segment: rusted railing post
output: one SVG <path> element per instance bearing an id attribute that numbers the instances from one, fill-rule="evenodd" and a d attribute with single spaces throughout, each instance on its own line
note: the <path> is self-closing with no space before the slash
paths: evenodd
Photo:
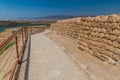
<path id="1" fill-rule="evenodd" d="M 18 60 L 16 60 L 15 64 L 11 72 L 9 80 L 13 80 L 14 75 L 18 62 Z"/>
<path id="2" fill-rule="evenodd" d="M 25 34 L 25 41 L 27 37 L 27 32 L 26 28 L 24 28 Z"/>
<path id="3" fill-rule="evenodd" d="M 19 56 L 18 45 L 18 40 L 16 35 L 15 39 L 16 45 L 16 52 L 17 58 L 19 61 Z"/>
<path id="4" fill-rule="evenodd" d="M 24 29 L 22 29 L 22 40 L 24 46 Z"/>
<path id="5" fill-rule="evenodd" d="M 39 31 L 39 26 L 38 28 L 38 33 Z"/>
<path id="6" fill-rule="evenodd" d="M 28 28 L 26 28 L 26 38 L 28 38 Z"/>
<path id="7" fill-rule="evenodd" d="M 31 28 L 31 36 L 32 34 L 32 26 Z"/>

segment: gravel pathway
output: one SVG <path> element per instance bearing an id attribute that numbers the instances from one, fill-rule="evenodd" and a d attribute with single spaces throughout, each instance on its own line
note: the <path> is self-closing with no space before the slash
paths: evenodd
<path id="1" fill-rule="evenodd" d="M 89 78 L 87 74 L 72 61 L 61 48 L 57 47 L 59 46 L 57 45 L 51 40 L 47 37 L 46 37 L 45 33 L 39 33 L 41 34 L 36 34 L 31 37 L 31 47 L 30 60 L 29 71 L 28 80 L 89 80 Z"/>

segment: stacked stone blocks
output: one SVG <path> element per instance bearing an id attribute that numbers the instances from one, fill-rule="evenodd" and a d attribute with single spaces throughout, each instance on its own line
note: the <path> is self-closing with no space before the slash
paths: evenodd
<path id="1" fill-rule="evenodd" d="M 120 15 L 112 15 L 108 16 L 103 16 L 91 17 L 77 18 L 65 20 L 61 20 L 51 25 L 51 30 L 56 31 L 56 33 L 65 36 L 69 36 L 71 38 L 75 39 L 79 48 L 87 53 L 89 53 L 102 60 L 103 61 L 114 64 L 117 64 L 117 66 L 120 62 Z"/>

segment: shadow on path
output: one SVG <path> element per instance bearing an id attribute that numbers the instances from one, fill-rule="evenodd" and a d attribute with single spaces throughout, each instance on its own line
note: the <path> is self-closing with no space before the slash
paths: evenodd
<path id="1" fill-rule="evenodd" d="M 25 69 L 24 80 L 28 80 L 29 70 L 30 57 L 31 44 L 31 35 L 29 39 L 28 49 L 28 53 L 26 61 L 26 65 Z M 24 61 L 23 60 L 23 62 L 24 62 Z"/>
<path id="2" fill-rule="evenodd" d="M 30 35 L 29 40 L 28 46 L 25 46 L 24 45 L 24 50 L 22 51 L 22 55 L 20 61 L 19 60 L 20 64 L 19 63 L 15 74 L 14 80 L 18 80 L 18 79 L 20 72 L 22 64 L 22 63 L 26 62 L 25 70 L 24 75 L 24 80 L 28 80 L 29 71 L 29 67 L 30 57 L 31 43 L 31 37 Z M 26 59 L 24 61 L 23 59 L 25 55 L 25 48 L 29 50 L 26 51 L 28 51 Z M 26 45 L 28 43 L 24 44 Z M 29 48 L 26 48 L 27 47 Z"/>

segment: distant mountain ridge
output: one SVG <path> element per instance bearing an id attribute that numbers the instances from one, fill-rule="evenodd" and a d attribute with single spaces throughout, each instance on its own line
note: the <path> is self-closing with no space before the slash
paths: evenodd
<path id="1" fill-rule="evenodd" d="M 60 20 L 73 18 L 80 17 L 86 17 L 91 16 L 92 17 L 96 15 L 83 15 L 79 16 L 69 15 L 51 15 L 49 16 L 42 17 L 34 18 L 23 18 L 25 17 L 21 18 L 17 18 L 19 21 L 19 19 L 22 20 Z"/>
<path id="2" fill-rule="evenodd" d="M 44 19 L 53 20 L 57 20 L 68 19 L 78 17 L 80 16 L 76 16 L 66 15 L 50 15 L 52 16 L 48 16 L 39 18 L 37 19 Z"/>

